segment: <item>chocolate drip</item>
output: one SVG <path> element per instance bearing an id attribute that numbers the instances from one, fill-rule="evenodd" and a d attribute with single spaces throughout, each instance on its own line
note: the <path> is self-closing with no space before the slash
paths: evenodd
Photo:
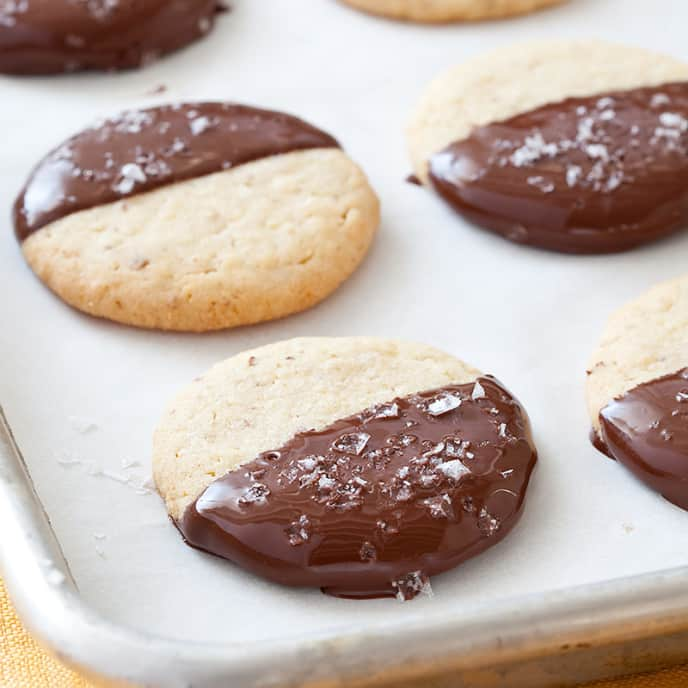
<path id="1" fill-rule="evenodd" d="M 224 8 L 215 0 L 10 0 L 0 3 L 0 73 L 21 75 L 48 74 L 92 69 L 117 70 L 137 67 L 152 61 L 161 55 L 178 49 L 203 36 L 211 30 L 216 13 Z"/>
<path id="2" fill-rule="evenodd" d="M 14 212 L 15 232 L 20 241 L 44 226 L 74 212 L 104 204 L 177 182 L 227 169 L 268 156 L 304 149 L 337 146 L 335 139 L 299 119 L 285 114 L 238 105 L 215 103 L 199 103 L 158 107 L 146 110 L 127 111 L 73 137 L 47 156 L 36 168 L 15 203 Z"/>
<path id="3" fill-rule="evenodd" d="M 623 251 L 667 235 L 688 225 L 688 83 L 676 83 L 585 98 L 573 98 L 525 113 L 502 122 L 476 128 L 467 139 L 452 144 L 430 159 L 430 179 L 441 196 L 466 218 L 513 241 L 562 252 L 579 253 L 599 253 Z"/>
<path id="4" fill-rule="evenodd" d="M 607 453 L 631 470 L 637 477 L 671 502 L 684 509 L 688 509 L 688 367 L 677 372 L 640 385 L 610 403 L 600 411 L 601 441 Z"/>
<path id="5" fill-rule="evenodd" d="M 399 398 L 338 421 L 323 430 L 299 433 L 282 447 L 263 454 L 212 483 L 185 512 L 177 526 L 190 545 L 228 559 L 261 576 L 285 585 L 321 587 L 327 594 L 356 598 L 391 596 L 409 598 L 423 591 L 429 577 L 447 570 L 504 539 L 518 519 L 536 457 L 525 410 L 493 377 L 480 377 L 476 383 L 456 385 Z"/>

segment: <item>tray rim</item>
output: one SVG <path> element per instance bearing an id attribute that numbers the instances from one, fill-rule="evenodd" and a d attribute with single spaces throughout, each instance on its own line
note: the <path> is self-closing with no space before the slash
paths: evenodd
<path id="1" fill-rule="evenodd" d="M 298 636 L 264 644 L 257 642 L 236 645 L 197 643 L 169 639 L 112 623 L 87 606 L 79 594 L 47 515 L 33 486 L 28 469 L 0 405 L 0 518 L 5 527 L 0 543 L 0 571 L 21 619 L 36 637 L 64 662 L 94 677 L 139 685 L 220 686 L 230 681 L 242 686 L 313 685 L 332 680 L 355 682 L 364 679 L 421 678 L 444 664 L 452 670 L 554 655 L 570 648 L 600 646 L 688 631 L 688 567 L 630 577 L 539 594 L 510 598 L 470 610 L 474 616 L 433 618 L 426 623 L 414 622 L 400 630 L 392 621 L 383 622 L 371 632 L 344 633 L 333 631 L 314 640 Z M 404 660 L 399 662 L 399 647 L 404 647 Z M 269 667 L 280 667 L 274 676 Z"/>

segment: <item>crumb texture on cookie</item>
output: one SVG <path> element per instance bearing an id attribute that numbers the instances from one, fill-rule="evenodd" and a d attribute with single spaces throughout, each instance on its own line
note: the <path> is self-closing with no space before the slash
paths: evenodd
<path id="1" fill-rule="evenodd" d="M 283 316 L 308 308 L 326 297 L 352 273 L 366 254 L 379 223 L 379 203 L 363 172 L 340 149 L 307 150 L 272 156 L 220 172 L 184 181 L 115 202 L 74 213 L 48 225 L 28 237 L 22 244 L 24 255 L 35 273 L 68 304 L 93 315 L 141 327 L 175 330 L 204 331 L 254 323 Z"/>
<path id="2" fill-rule="evenodd" d="M 176 520 L 211 482 L 262 453 L 283 445 L 299 432 L 324 428 L 336 421 L 393 398 L 452 384 L 464 384 L 474 381 L 481 374 L 450 355 L 428 346 L 374 338 L 302 338 L 277 343 L 239 354 L 217 365 L 181 393 L 168 407 L 155 433 L 153 451 L 154 479 L 171 515 Z"/>
<path id="3" fill-rule="evenodd" d="M 596 432 L 600 431 L 600 411 L 610 402 L 641 384 L 672 374 L 688 366 L 688 275 L 655 286 L 642 296 L 623 307 L 610 318 L 601 341 L 589 363 L 586 391 L 590 419 Z"/>
<path id="4" fill-rule="evenodd" d="M 592 96 L 610 91 L 620 91 L 688 80 L 688 64 L 667 56 L 632 47 L 591 40 L 577 41 L 542 42 L 510 46 L 474 58 L 436 78 L 427 89 L 413 115 L 408 128 L 409 149 L 415 173 L 424 183 L 428 182 L 428 162 L 433 155 L 453 143 L 465 139 L 475 127 L 495 123 L 568 98 Z"/>
<path id="5" fill-rule="evenodd" d="M 364 11 L 392 18 L 428 23 L 438 23 L 490 19 L 506 17 L 533 11 L 558 4 L 565 0 L 343 0 L 348 4 Z"/>
<path id="6" fill-rule="evenodd" d="M 134 2 L 127 0 L 6 0 L 0 3 L 0 73 L 20 75 L 47 74 L 93 69 L 102 70 L 118 70 L 145 66 L 163 54 L 176 50 L 202 37 L 212 29 L 216 14 L 223 9 L 219 0 L 138 0 Z"/>

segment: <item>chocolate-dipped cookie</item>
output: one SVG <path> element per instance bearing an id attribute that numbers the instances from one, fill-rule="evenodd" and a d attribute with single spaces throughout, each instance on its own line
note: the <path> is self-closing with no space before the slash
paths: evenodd
<path id="1" fill-rule="evenodd" d="M 332 595 L 355 598 L 397 596 L 405 600 L 429 589 L 428 578 L 454 567 L 504 539 L 519 519 L 536 455 L 525 410 L 500 382 L 431 347 L 388 340 L 364 338 L 290 340 L 242 353 L 218 365 L 184 391 L 168 407 L 154 437 L 153 461 L 155 482 L 170 515 L 188 544 L 225 558 L 262 577 L 284 585 L 318 587 Z"/>
<path id="2" fill-rule="evenodd" d="M 0 73 L 20 75 L 50 74 L 83 70 L 118 70 L 134 68 L 150 63 L 162 55 L 176 50 L 206 35 L 212 28 L 216 15 L 224 7 L 217 0 L 5 0 L 0 3 Z"/>
<path id="3" fill-rule="evenodd" d="M 681 508 L 688 509 L 688 276 L 656 286 L 637 300 L 625 306 L 612 316 L 601 342 L 590 363 L 587 380 L 587 400 L 593 428 L 591 437 L 596 447 L 623 465 L 650 487 Z"/>
<path id="4" fill-rule="evenodd" d="M 201 331 L 259 322 L 303 310 L 324 298 L 352 273 L 366 253 L 379 223 L 378 200 L 363 174 L 331 136 L 294 117 L 280 113 L 224 103 L 192 103 L 129 111 L 101 122 L 69 139 L 38 164 L 15 203 L 14 225 L 26 259 L 41 279 L 66 302 L 88 313 L 140 327 Z"/>
<path id="5" fill-rule="evenodd" d="M 590 41 L 517 45 L 472 60 L 438 78 L 428 89 L 409 126 L 409 142 L 416 175 L 467 220 L 516 242 L 568 253 L 600 253 L 624 251 L 688 227 L 688 64 L 639 49 Z"/>

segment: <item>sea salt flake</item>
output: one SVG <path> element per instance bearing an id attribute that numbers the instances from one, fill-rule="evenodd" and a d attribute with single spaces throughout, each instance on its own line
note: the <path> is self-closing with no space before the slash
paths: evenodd
<path id="1" fill-rule="evenodd" d="M 610 121 L 614 119 L 616 115 L 615 111 L 611 109 L 607 109 L 602 111 L 599 115 L 599 119 L 603 121 Z"/>
<path id="2" fill-rule="evenodd" d="M 443 463 L 437 466 L 437 470 L 454 482 L 458 482 L 464 476 L 470 473 L 470 470 L 464 466 L 460 460 L 456 459 Z"/>
<path id="3" fill-rule="evenodd" d="M 582 174 L 582 168 L 577 165 L 571 165 L 567 167 L 566 174 L 566 182 L 569 187 L 574 187 L 579 180 Z"/>
<path id="4" fill-rule="evenodd" d="M 602 144 L 587 144 L 584 149 L 585 153 L 592 159 L 599 159 L 607 161 L 609 160 L 609 155 L 608 150 L 606 146 Z"/>
<path id="5" fill-rule="evenodd" d="M 334 450 L 343 453 L 359 455 L 365 448 L 371 437 L 368 433 L 362 432 L 355 433 L 350 433 L 342 435 L 334 442 L 332 446 Z"/>
<path id="6" fill-rule="evenodd" d="M 470 442 L 457 439 L 452 440 L 445 441 L 445 452 L 447 456 L 454 458 L 464 458 L 467 450 L 470 446 Z"/>
<path id="7" fill-rule="evenodd" d="M 486 397 L 485 391 L 483 387 L 478 380 L 476 381 L 472 391 L 471 398 L 475 401 Z"/>
<path id="8" fill-rule="evenodd" d="M 318 462 L 315 456 L 309 456 L 298 460 L 297 464 L 299 468 L 305 471 L 313 471 L 318 464 Z"/>
<path id="9" fill-rule="evenodd" d="M 532 176 L 527 178 L 527 183 L 532 186 L 533 186 L 539 190 L 543 193 L 552 193 L 555 189 L 555 185 L 551 181 L 547 181 L 544 177 L 540 176 Z"/>
<path id="10" fill-rule="evenodd" d="M 190 121 L 189 125 L 192 135 L 197 136 L 212 128 L 213 124 L 209 117 L 205 116 L 200 116 Z"/>
<path id="11" fill-rule="evenodd" d="M 688 127 L 688 121 L 684 117 L 676 113 L 667 112 L 659 114 L 659 122 L 665 127 L 678 129 L 685 132 Z"/>
<path id="12" fill-rule="evenodd" d="M 506 423 L 501 423 L 499 427 L 499 431 L 498 433 L 500 438 L 506 438 L 507 436 L 507 427 Z"/>
<path id="13" fill-rule="evenodd" d="M 311 533 L 311 523 L 308 517 L 302 514 L 299 518 L 290 524 L 285 531 L 291 546 L 299 546 L 306 543 L 310 539 Z"/>
<path id="14" fill-rule="evenodd" d="M 395 495 L 396 501 L 401 502 L 407 502 L 412 498 L 413 494 L 411 487 L 411 485 L 408 481 L 404 481 L 402 485 L 397 491 Z"/>
<path id="15" fill-rule="evenodd" d="M 461 405 L 462 401 L 460 397 L 454 394 L 448 393 L 444 393 L 426 405 L 426 411 L 433 416 L 439 416 L 449 412 L 457 408 Z"/>
<path id="16" fill-rule="evenodd" d="M 514 151 L 509 158 L 510 162 L 517 167 L 522 167 L 539 160 L 544 157 L 554 157 L 557 153 L 557 145 L 553 143 L 546 143 L 541 133 L 537 131 L 535 134 L 526 137 L 522 146 Z"/>
<path id="17" fill-rule="evenodd" d="M 668 95 L 664 93 L 657 93 L 652 96 L 651 101 L 651 107 L 654 108 L 660 107 L 666 105 L 670 103 L 670 99 Z"/>
<path id="18" fill-rule="evenodd" d="M 263 504 L 267 501 L 267 497 L 270 495 L 270 491 L 268 487 L 261 483 L 253 483 L 250 487 L 245 490 L 241 497 L 239 497 L 238 502 L 241 505 Z"/>
<path id="19" fill-rule="evenodd" d="M 337 481 L 326 475 L 322 475 L 318 480 L 317 487 L 319 491 L 324 492 L 329 492 L 333 490 L 337 485 Z"/>
<path id="20" fill-rule="evenodd" d="M 660 431 L 660 437 L 665 441 L 671 441 L 673 437 L 672 433 L 670 432 L 665 428 Z"/>
<path id="21" fill-rule="evenodd" d="M 359 553 L 361 561 L 365 562 L 369 562 L 377 560 L 377 551 L 375 546 L 367 541 L 362 544 Z"/>
<path id="22" fill-rule="evenodd" d="M 676 401 L 680 403 L 683 403 L 688 402 L 688 391 L 679 391 L 676 395 Z"/>
<path id="23" fill-rule="evenodd" d="M 403 602 L 411 600 L 421 594 L 430 597 L 434 595 L 431 587 L 429 578 L 421 571 L 414 571 L 400 577 L 392 582 L 392 586 L 395 591 L 396 597 L 399 601 Z"/>
<path id="24" fill-rule="evenodd" d="M 422 457 L 430 457 L 437 456 L 441 455 L 444 450 L 446 446 L 444 442 L 440 442 L 430 447 L 427 451 L 423 453 Z"/>
<path id="25" fill-rule="evenodd" d="M 147 181 L 147 178 L 142 168 L 137 163 L 127 163 L 120 169 L 120 181 L 115 184 L 113 188 L 118 193 L 124 195 L 131 193 L 137 183 L 143 183 Z"/>
<path id="26" fill-rule="evenodd" d="M 454 513 L 451 499 L 447 493 L 422 500 L 423 505 L 427 507 L 432 518 L 438 519 L 442 518 L 449 519 L 454 517 Z"/>
<path id="27" fill-rule="evenodd" d="M 482 534 L 487 537 L 494 535 L 501 526 L 500 520 L 488 512 L 486 508 L 483 507 L 479 512 L 478 521 L 478 526 Z"/>
<path id="28" fill-rule="evenodd" d="M 615 100 L 611 97 L 607 97 L 599 98 L 596 105 L 598 109 L 603 110 L 615 104 Z"/>
<path id="29" fill-rule="evenodd" d="M 395 402 L 390 404 L 382 404 L 374 408 L 374 419 L 397 418 L 400 416 L 400 409 L 398 404 Z"/>
<path id="30" fill-rule="evenodd" d="M 123 112 L 118 118 L 107 121 L 113 124 L 116 131 L 122 133 L 138 134 L 142 131 L 144 127 L 150 125 L 153 121 L 152 116 L 146 112 L 138 110 L 131 110 Z M 98 123 L 94 128 L 101 128 L 102 123 Z"/>

